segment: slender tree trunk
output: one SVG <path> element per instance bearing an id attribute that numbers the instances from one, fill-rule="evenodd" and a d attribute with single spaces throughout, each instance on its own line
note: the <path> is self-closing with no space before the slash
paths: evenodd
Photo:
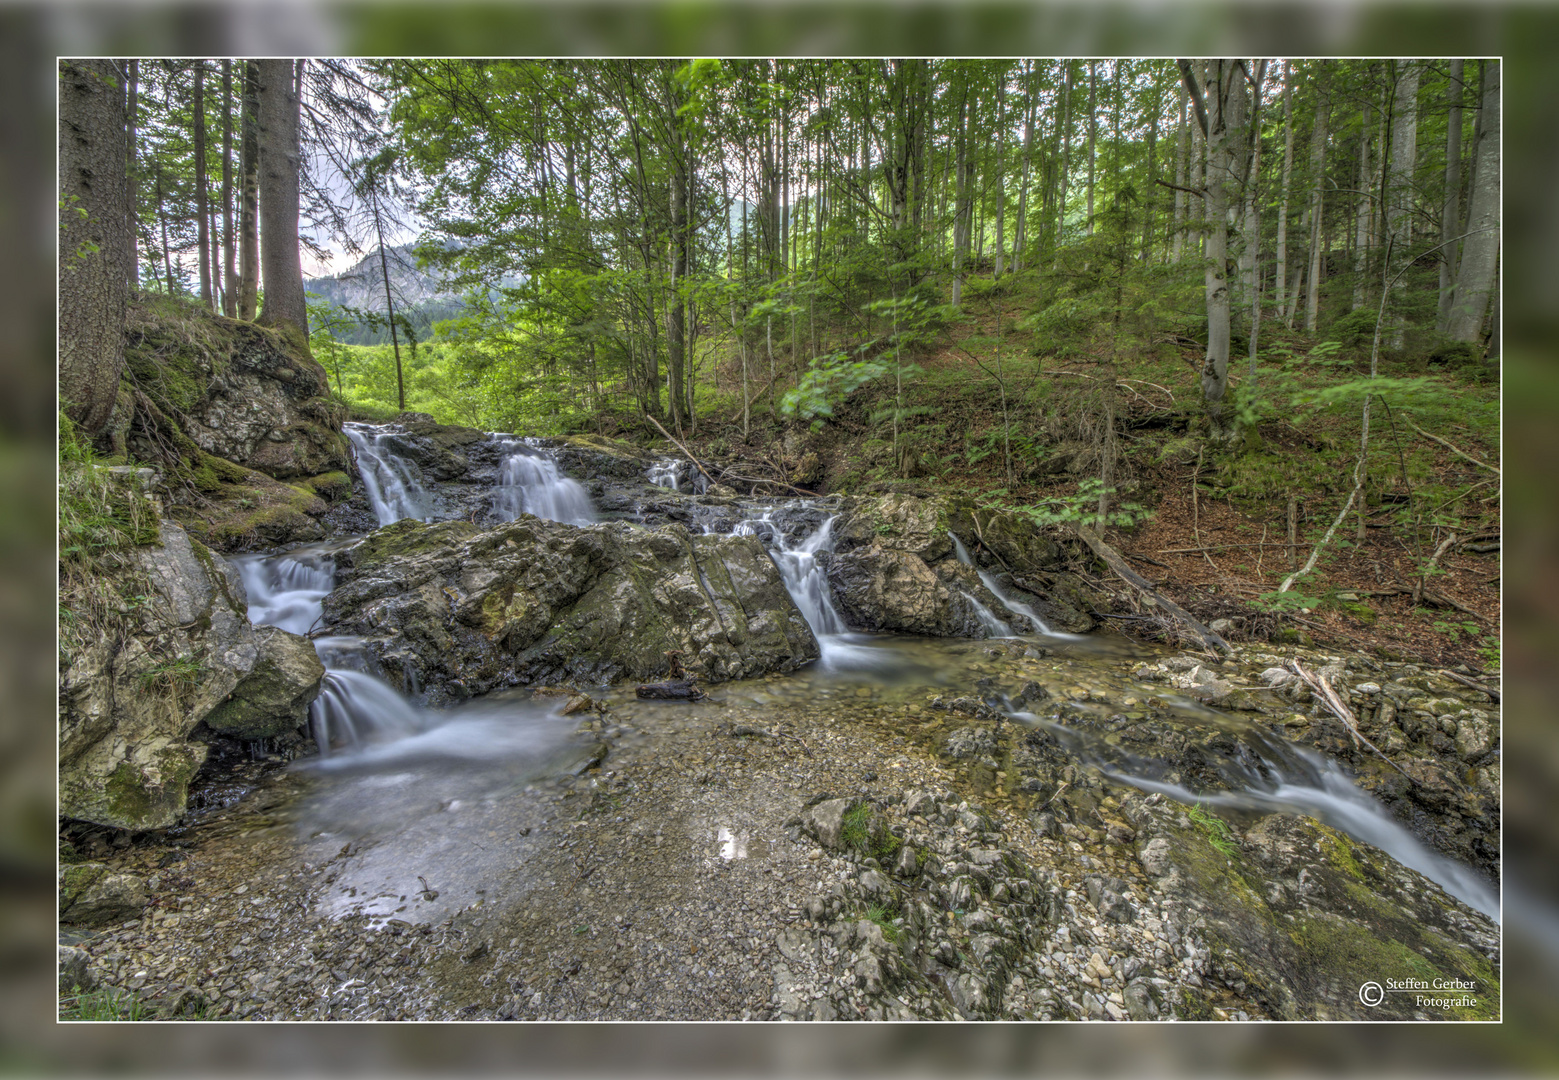
<path id="1" fill-rule="evenodd" d="M 60 402 L 67 415 L 85 432 L 95 435 L 108 424 L 116 401 L 124 357 L 124 330 L 128 295 L 126 89 L 120 69 L 110 60 L 61 60 L 58 81 L 59 244 L 58 369 Z"/>
<path id="2" fill-rule="evenodd" d="M 222 294 L 223 313 L 230 318 L 235 317 L 237 310 L 237 275 L 235 265 L 235 248 L 233 228 L 232 111 L 232 60 L 224 60 L 222 79 L 223 92 L 222 197 L 224 288 Z"/>
<path id="3" fill-rule="evenodd" d="M 1204 285 L 1208 323 L 1208 343 L 1201 375 L 1203 398 L 1214 442 L 1225 442 L 1233 435 L 1224 400 L 1228 381 L 1227 367 L 1230 349 L 1230 296 L 1228 284 L 1228 209 L 1235 186 L 1233 149 L 1225 108 L 1232 93 L 1225 88 L 1239 75 L 1231 61 L 1207 61 L 1206 130 L 1206 215 Z"/>
<path id="4" fill-rule="evenodd" d="M 1288 292 L 1287 284 L 1288 254 L 1287 231 L 1290 202 L 1294 143 L 1294 132 L 1292 94 L 1292 61 L 1285 61 L 1283 94 L 1285 123 L 1284 150 L 1279 211 L 1277 221 L 1275 267 L 1275 309 L 1278 318 L 1283 318 Z"/>
<path id="5" fill-rule="evenodd" d="M 1152 208 L 1156 197 L 1155 191 L 1157 174 L 1156 165 L 1157 143 L 1162 103 L 1159 77 L 1155 73 L 1153 103 L 1150 115 L 1146 154 L 1146 175 L 1142 203 L 1144 209 L 1142 258 L 1143 264 L 1152 264 L 1152 243 L 1154 231 L 1154 217 Z"/>
<path id="6" fill-rule="evenodd" d="M 155 188 L 156 212 L 161 234 L 161 244 L 167 293 L 171 296 L 175 291 L 175 284 L 170 253 L 166 215 L 164 205 L 164 195 L 161 166 L 158 164 L 155 175 Z"/>
<path id="7" fill-rule="evenodd" d="M 1362 107 L 1358 184 L 1359 192 L 1355 235 L 1353 311 L 1363 307 L 1367 302 L 1367 284 L 1369 243 L 1371 234 L 1370 225 L 1373 202 L 1371 187 L 1373 173 L 1370 166 L 1369 144 L 1370 140 L 1370 105 L 1367 100 Z"/>
<path id="8" fill-rule="evenodd" d="M 1189 146 L 1190 133 L 1187 121 L 1187 94 L 1183 83 L 1178 91 L 1178 129 L 1175 162 L 1174 228 L 1171 259 L 1176 264 L 1182 260 L 1185 240 L 1187 209 L 1187 194 Z"/>
<path id="9" fill-rule="evenodd" d="M 1065 76 L 1060 117 L 1062 143 L 1057 214 L 1057 226 L 1055 234 L 1055 249 L 1058 266 L 1061 249 L 1065 242 L 1067 209 L 1067 197 L 1070 168 L 1070 153 L 1071 121 L 1070 102 L 1073 83 L 1072 62 L 1064 60 Z"/>
<path id="10" fill-rule="evenodd" d="M 128 228 L 127 249 L 129 294 L 133 297 L 139 290 L 138 248 L 138 204 L 137 133 L 139 59 L 130 59 L 125 62 L 126 80 L 126 182 L 127 203 L 126 220 Z"/>
<path id="11" fill-rule="evenodd" d="M 255 319 L 258 299 L 259 260 L 258 229 L 259 153 L 258 130 L 258 62 L 247 60 L 243 63 L 243 93 L 240 112 L 240 271 L 238 294 L 238 318 L 248 321 Z"/>
<path id="12" fill-rule="evenodd" d="M 390 275 L 388 270 L 386 245 L 383 230 L 383 221 L 376 182 L 370 180 L 371 205 L 381 267 L 381 276 L 385 294 L 385 299 L 396 369 L 398 410 L 406 412 L 404 377 L 399 341 L 397 321 Z"/>
<path id="13" fill-rule="evenodd" d="M 295 346 L 306 351 L 308 339 L 306 305 L 298 238 L 300 168 L 299 107 L 292 59 L 259 61 L 258 125 L 259 129 L 260 213 L 265 241 L 261 258 L 266 300 L 258 321 L 263 325 L 295 330 Z"/>
<path id="14" fill-rule="evenodd" d="M 1022 148 L 1022 170 L 1014 236 L 1012 269 L 1015 274 L 1021 271 L 1024 259 L 1025 250 L 1029 243 L 1028 216 L 1028 202 L 1031 171 L 1032 150 L 1037 103 L 1034 91 L 1034 66 L 1032 60 L 1025 60 L 1024 84 L 1025 88 L 1024 133 Z"/>
<path id="15" fill-rule="evenodd" d="M 1501 66 L 1499 60 L 1488 60 L 1485 65 L 1483 95 L 1480 107 L 1481 131 L 1475 150 L 1475 185 L 1471 192 L 1468 216 L 1470 233 L 1463 242 L 1463 251 L 1447 331 L 1454 339 L 1467 342 L 1479 342 L 1491 298 L 1494 294 L 1500 253 L 1500 185 L 1499 170 L 1501 133 L 1500 102 Z"/>
<path id="16" fill-rule="evenodd" d="M 1097 120 L 1097 62 L 1090 62 L 1088 66 L 1089 78 L 1089 91 L 1088 106 L 1089 116 L 1087 157 L 1088 161 L 1087 184 L 1086 220 L 1085 235 L 1092 238 L 1094 231 Z"/>
<path id="17" fill-rule="evenodd" d="M 1457 274 L 1457 245 L 1452 242 L 1460 225 L 1461 148 L 1463 123 L 1461 106 L 1463 86 L 1464 61 L 1454 58 L 1450 64 L 1450 74 L 1447 87 L 1447 128 L 1444 196 L 1442 208 L 1437 329 L 1443 333 L 1448 325 Z"/>
<path id="18" fill-rule="evenodd" d="M 1330 104 L 1325 68 L 1317 76 L 1317 115 L 1312 135 L 1311 164 L 1311 179 L 1312 183 L 1310 263 L 1307 286 L 1305 331 L 1313 334 L 1317 328 L 1320 285 L 1324 271 L 1324 173 Z"/>
<path id="19" fill-rule="evenodd" d="M 999 68 L 999 80 L 997 90 L 998 116 L 998 134 L 994 167 L 994 180 L 996 187 L 996 224 L 993 280 L 999 280 L 1005 269 L 1005 238 L 1004 227 L 1006 208 L 1005 173 L 1005 142 L 1007 125 L 1005 112 L 1007 71 L 1003 63 Z"/>
<path id="20" fill-rule="evenodd" d="M 1260 108 L 1266 72 L 1267 60 L 1261 59 L 1257 63 L 1252 92 L 1247 136 L 1250 156 L 1250 164 L 1245 184 L 1246 188 L 1243 239 L 1246 287 L 1250 314 L 1248 337 L 1248 351 L 1252 386 L 1256 377 L 1258 341 L 1261 314 L 1260 307 L 1261 265 L 1259 257 L 1261 235 L 1259 213 L 1261 149 L 1260 131 L 1261 119 Z"/>
<path id="21" fill-rule="evenodd" d="M 194 65 L 193 114 L 193 141 L 199 287 L 202 304 L 209 310 L 214 310 L 210 271 L 206 161 L 206 124 L 204 102 L 205 60 L 195 60 Z"/>
<path id="22" fill-rule="evenodd" d="M 1400 253 L 1406 253 L 1411 245 L 1413 230 L 1413 184 L 1416 164 L 1417 102 L 1419 83 L 1419 64 L 1409 61 L 1404 63 L 1398 75 L 1394 100 L 1391 157 L 1391 176 L 1388 209 L 1388 226 L 1394 239 L 1393 247 Z M 1402 350 L 1405 340 L 1405 316 L 1402 309 L 1406 293 L 1406 276 L 1402 275 L 1393 287 L 1393 311 L 1390 316 L 1389 349 Z"/>
<path id="23" fill-rule="evenodd" d="M 955 175 L 953 276 L 950 300 L 955 306 L 961 303 L 963 282 L 963 268 L 969 245 L 969 194 L 967 141 L 968 113 L 968 71 L 961 63 L 958 69 L 959 91 L 955 145 Z"/>

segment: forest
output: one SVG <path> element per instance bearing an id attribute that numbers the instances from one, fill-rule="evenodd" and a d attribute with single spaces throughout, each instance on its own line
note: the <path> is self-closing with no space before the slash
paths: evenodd
<path id="1" fill-rule="evenodd" d="M 412 409 L 472 427 L 544 435 L 583 430 L 657 438 L 648 421 L 714 452 L 738 453 L 792 486 L 909 482 L 981 487 L 995 500 L 1105 524 L 1139 522 L 1165 461 L 1198 462 L 1193 487 L 1282 538 L 1287 563 L 1354 512 L 1359 545 L 1387 513 L 1412 535 L 1409 590 L 1418 602 L 1445 537 L 1489 543 L 1497 506 L 1487 470 L 1460 481 L 1437 466 L 1482 465 L 1497 438 L 1499 137 L 1498 61 L 1071 60 L 309 61 L 291 67 L 290 116 L 268 127 L 258 61 L 126 61 L 104 73 L 121 87 L 126 170 L 125 295 L 255 318 L 261 288 L 277 293 L 276 318 L 303 328 L 342 402 L 364 420 Z M 355 264 L 349 282 L 300 296 L 298 250 Z M 262 132 L 294 143 L 287 176 L 260 175 Z M 1446 607 L 1429 621 L 1451 645 L 1472 641 L 1467 611 Z M 817 444 L 787 463 L 774 440 L 804 423 Z M 283 285 L 261 280 L 260 233 L 286 236 L 274 249 Z M 1265 580 L 1222 573 L 1235 591 L 1283 602 Z M 280 188 L 275 228 L 261 228 L 267 189 Z M 1262 522 L 1251 506 L 1288 501 L 1287 517 Z"/>

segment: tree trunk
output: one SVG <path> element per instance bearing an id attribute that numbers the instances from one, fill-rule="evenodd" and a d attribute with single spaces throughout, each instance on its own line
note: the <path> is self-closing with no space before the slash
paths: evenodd
<path id="1" fill-rule="evenodd" d="M 259 269 L 258 220 L 259 157 L 258 142 L 258 62 L 245 60 L 243 64 L 243 92 L 240 113 L 240 273 L 238 293 L 238 318 L 248 321 L 254 320 L 257 310 Z"/>
<path id="2" fill-rule="evenodd" d="M 1208 60 L 1205 98 L 1188 61 L 1180 61 L 1182 78 L 1196 106 L 1199 126 L 1204 126 L 1206 153 L 1206 251 L 1204 263 L 1204 288 L 1208 327 L 1208 342 L 1201 374 L 1201 389 L 1214 443 L 1226 443 L 1234 433 L 1224 403 L 1228 381 L 1227 367 L 1230 347 L 1230 297 L 1228 285 L 1228 208 L 1237 183 L 1231 134 L 1225 109 L 1231 94 L 1230 83 L 1241 74 L 1233 61 Z"/>
<path id="3" fill-rule="evenodd" d="M 214 310 L 210 267 L 208 202 L 206 164 L 206 126 L 204 106 L 204 84 L 205 64 L 204 60 L 196 60 L 194 70 L 193 105 L 193 141 L 199 286 L 201 302 L 209 310 Z"/>
<path id="4" fill-rule="evenodd" d="M 1287 230 L 1290 202 L 1294 144 L 1294 132 L 1292 98 L 1292 61 L 1285 61 L 1283 98 L 1285 122 L 1285 144 L 1281 184 L 1280 205 L 1277 221 L 1275 267 L 1275 310 L 1279 319 L 1283 317 L 1287 295 L 1287 271 L 1288 257 Z"/>
<path id="5" fill-rule="evenodd" d="M 1189 130 L 1187 120 L 1187 94 L 1183 84 L 1179 86 L 1178 103 L 1178 127 L 1175 164 L 1174 227 L 1171 256 L 1173 262 L 1178 263 L 1182 260 L 1185 237 L 1187 210 L 1187 194 L 1184 190 L 1188 184 Z"/>
<path id="6" fill-rule="evenodd" d="M 1307 333 L 1315 333 L 1317 326 L 1320 284 L 1324 271 L 1324 170 L 1330 105 L 1324 68 L 1317 78 L 1317 115 L 1312 135 L 1311 162 L 1311 178 L 1312 182 L 1310 262 L 1307 286 L 1305 328 Z"/>
<path id="7" fill-rule="evenodd" d="M 1388 227 L 1393 238 L 1391 248 L 1403 254 L 1407 254 L 1413 234 L 1413 185 L 1416 161 L 1417 103 L 1420 70 L 1417 62 L 1407 61 L 1398 75 L 1394 100 L 1391 157 L 1391 175 L 1388 206 Z M 1402 310 L 1407 288 L 1406 275 L 1398 277 L 1393 288 L 1393 311 L 1390 317 L 1389 349 L 1402 350 L 1405 340 L 1405 316 Z"/>
<path id="8" fill-rule="evenodd" d="M 1475 185 L 1471 193 L 1468 217 L 1470 233 L 1463 242 L 1463 251 L 1447 331 L 1456 341 L 1475 342 L 1479 341 L 1495 283 L 1500 249 L 1500 79 L 1501 69 L 1499 60 L 1486 61 L 1481 112 L 1481 131 L 1475 150 Z"/>
<path id="9" fill-rule="evenodd" d="M 1359 191 L 1355 234 L 1353 311 L 1363 307 L 1367 301 L 1367 282 L 1373 196 L 1370 189 L 1373 175 L 1370 165 L 1369 145 L 1370 137 L 1370 105 L 1367 100 L 1362 107 L 1358 185 Z"/>
<path id="10" fill-rule="evenodd" d="M 1067 211 L 1067 197 L 1070 166 L 1070 153 L 1071 119 L 1070 102 L 1073 83 L 1072 61 L 1063 61 L 1065 73 L 1060 120 L 1062 141 L 1056 230 L 1054 245 L 1058 263 L 1062 246 L 1065 242 L 1065 231 Z"/>
<path id="11" fill-rule="evenodd" d="M 994 167 L 994 181 L 997 189 L 996 202 L 996 224 L 993 280 L 999 280 L 1004 273 L 1005 245 L 1004 223 L 1005 219 L 1005 177 L 1004 173 L 1005 155 L 1006 120 L 1005 111 L 1007 70 L 1004 63 L 999 68 L 999 80 L 997 90 L 998 116 L 998 134 Z"/>
<path id="12" fill-rule="evenodd" d="M 1085 235 L 1092 238 L 1094 231 L 1097 121 L 1097 62 L 1090 62 L 1088 67 L 1089 73 L 1089 93 L 1088 106 L 1089 116 L 1087 160 L 1088 158 Z"/>
<path id="13" fill-rule="evenodd" d="M 158 165 L 155 175 L 155 188 L 156 214 L 160 228 L 162 252 L 167 293 L 171 296 L 175 291 L 175 281 L 172 268 L 167 227 L 167 222 L 164 204 L 164 195 L 161 166 Z"/>
<path id="14" fill-rule="evenodd" d="M 237 313 L 237 275 L 235 265 L 235 247 L 233 231 L 232 115 L 232 60 L 224 60 L 222 80 L 223 90 L 222 197 L 224 288 L 222 292 L 222 307 L 224 315 L 232 319 Z"/>
<path id="15" fill-rule="evenodd" d="M 969 245 L 969 194 L 967 141 L 968 113 L 968 71 L 961 63 L 957 72 L 960 86 L 955 143 L 955 172 L 953 276 L 950 300 L 955 306 L 961 303 L 963 280 L 963 268 Z"/>
<path id="16" fill-rule="evenodd" d="M 1445 175 L 1440 238 L 1439 295 L 1437 329 L 1443 333 L 1448 325 L 1457 274 L 1457 246 L 1453 241 L 1460 226 L 1461 149 L 1463 120 L 1461 106 L 1463 87 L 1464 62 L 1460 59 L 1452 59 L 1447 90 L 1447 106 L 1448 110 Z"/>
<path id="17" fill-rule="evenodd" d="M 684 391 L 685 333 L 683 293 L 684 289 L 683 279 L 687 270 L 686 201 L 686 162 L 682 147 L 673 147 L 670 182 L 670 270 L 666 310 L 668 341 L 668 366 L 670 418 L 673 429 L 682 434 L 685 426 Z"/>
<path id="18" fill-rule="evenodd" d="M 1143 206 L 1144 212 L 1142 260 L 1144 264 L 1151 264 L 1154 223 L 1153 207 L 1155 195 L 1157 140 L 1162 104 L 1159 78 L 1155 74 L 1153 105 L 1150 116 L 1146 154 L 1147 173 L 1143 189 Z"/>
<path id="19" fill-rule="evenodd" d="M 127 91 L 126 96 L 126 179 L 127 208 L 126 212 L 127 234 L 127 274 L 129 293 L 132 297 L 137 293 L 139 285 L 138 254 L 138 218 L 137 131 L 139 60 L 128 59 L 125 66 Z"/>
<path id="20" fill-rule="evenodd" d="M 307 351 L 307 315 L 298 238 L 300 177 L 299 102 L 295 87 L 292 59 L 258 61 L 258 123 L 261 229 L 265 237 L 261 257 L 265 296 L 259 324 L 279 329 L 291 328 L 296 334 L 295 346 Z"/>
<path id="21" fill-rule="evenodd" d="M 60 403 L 68 416 L 86 432 L 94 435 L 107 425 L 116 401 L 124 356 L 124 331 L 128 293 L 126 97 L 121 73 L 110 60 L 65 60 L 59 67 L 59 177 L 60 221 L 58 334 Z"/>

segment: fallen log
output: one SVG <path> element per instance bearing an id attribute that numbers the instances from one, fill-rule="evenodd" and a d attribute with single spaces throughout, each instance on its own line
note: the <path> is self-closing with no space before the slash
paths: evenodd
<path id="1" fill-rule="evenodd" d="M 1080 524 L 1073 524 L 1074 531 L 1119 577 L 1149 600 L 1176 619 L 1195 634 L 1206 647 L 1232 654 L 1234 650 L 1222 637 L 1201 623 L 1179 606 L 1157 591 L 1149 581 L 1131 569 L 1122 556 L 1105 542 L 1090 527 Z"/>
<path id="2" fill-rule="evenodd" d="M 705 697 L 704 693 L 689 680 L 671 680 L 666 682 L 642 684 L 636 687 L 636 696 L 640 699 L 663 700 L 679 700 L 698 701 Z"/>

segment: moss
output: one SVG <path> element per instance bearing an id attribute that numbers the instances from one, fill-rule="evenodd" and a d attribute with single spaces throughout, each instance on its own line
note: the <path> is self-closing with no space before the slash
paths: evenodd
<path id="1" fill-rule="evenodd" d="M 369 534 L 355 551 L 353 556 L 358 567 L 365 567 L 447 545 L 452 545 L 480 531 L 473 524 L 462 520 L 446 521 L 430 524 L 408 518 L 383 527 Z"/>
<path id="2" fill-rule="evenodd" d="M 846 810 L 842 818 L 841 839 L 845 846 L 876 859 L 884 864 L 896 857 L 902 846 L 902 841 L 891 832 L 866 802 L 857 802 Z"/>
<path id="3" fill-rule="evenodd" d="M 105 787 L 109 811 L 115 817 L 123 821 L 132 823 L 147 820 L 151 812 L 152 802 L 140 771 L 129 762 L 122 762 L 108 778 Z"/>
<path id="4" fill-rule="evenodd" d="M 59 888 L 62 909 L 70 906 L 93 885 L 104 877 L 108 871 L 108 867 L 102 863 L 88 862 L 66 866 L 61 872 Z"/>
<path id="5" fill-rule="evenodd" d="M 352 479 L 345 472 L 334 471 L 300 480 L 297 485 L 332 503 L 341 502 L 351 497 L 353 489 Z"/>

